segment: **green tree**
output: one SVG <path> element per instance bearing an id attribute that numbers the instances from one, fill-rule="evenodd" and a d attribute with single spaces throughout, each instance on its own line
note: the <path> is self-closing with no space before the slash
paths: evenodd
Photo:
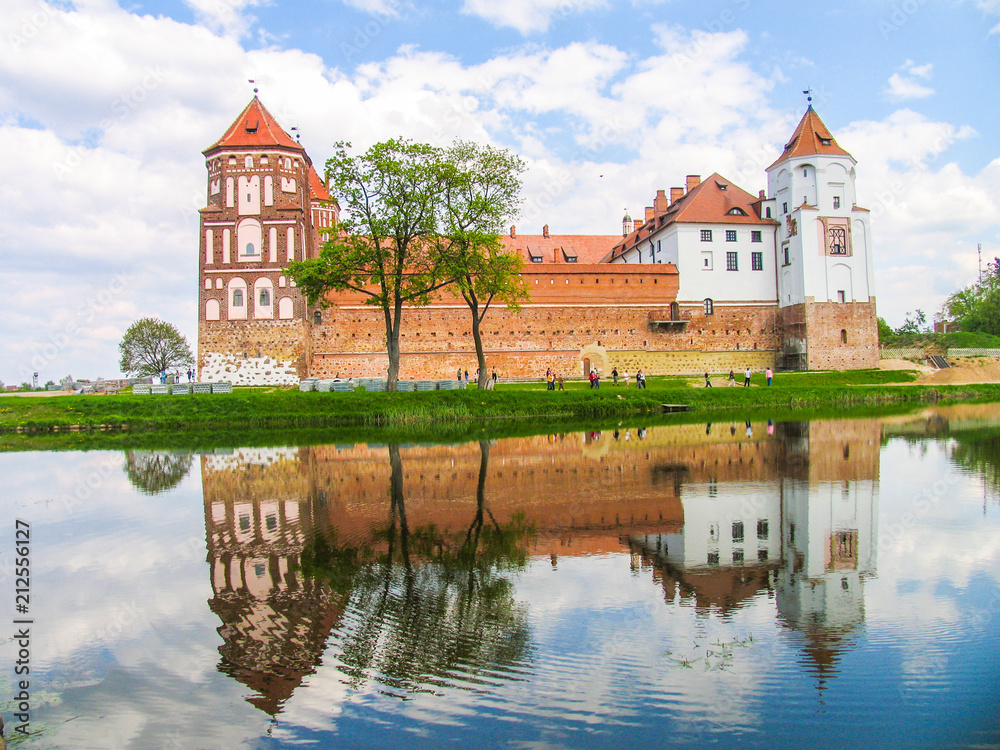
<path id="1" fill-rule="evenodd" d="M 119 367 L 122 372 L 143 377 L 148 377 L 169 369 L 179 367 L 188 367 L 195 362 L 186 338 L 171 324 L 155 318 L 143 318 L 133 323 L 126 331 L 119 345 L 121 356 Z"/>
<path id="2" fill-rule="evenodd" d="M 877 317 L 878 333 L 878 337 L 880 341 L 884 341 L 887 339 L 892 337 L 895 333 L 883 317 Z"/>
<path id="3" fill-rule="evenodd" d="M 995 258 L 988 265 L 983 278 L 967 287 L 952 294 L 945 303 L 942 311 L 946 317 L 957 322 L 962 331 L 987 333 L 1000 336 L 1000 258 Z"/>
<path id="4" fill-rule="evenodd" d="M 444 198 L 445 202 L 444 241 L 449 275 L 454 281 L 453 291 L 464 299 L 471 312 L 473 338 L 477 356 L 480 388 L 485 388 L 489 375 L 481 337 L 481 325 L 493 301 L 502 303 L 512 310 L 519 309 L 520 301 L 528 297 L 527 288 L 521 275 L 522 260 L 519 254 L 506 248 L 499 237 L 505 223 L 516 216 L 520 201 L 521 175 L 526 167 L 520 158 L 506 150 L 457 140 L 445 153 L 448 176 Z"/>
<path id="5" fill-rule="evenodd" d="M 923 310 L 918 309 L 914 312 L 907 312 L 903 324 L 895 330 L 895 334 L 913 334 L 927 332 L 926 319 L 926 315 Z"/>
<path id="6" fill-rule="evenodd" d="M 444 167 L 441 149 L 400 139 L 377 143 L 361 156 L 348 156 L 349 143 L 337 143 L 336 153 L 325 165 L 330 188 L 344 212 L 340 224 L 330 229 L 319 257 L 291 263 L 287 270 L 310 303 L 326 306 L 325 294 L 332 290 L 351 290 L 367 296 L 366 303 L 380 308 L 384 317 L 389 367 L 387 377 L 387 390 L 396 390 L 399 367 L 399 340 L 404 305 L 422 306 L 429 303 L 434 292 L 452 281 L 446 277 L 439 234 L 442 202 L 448 174 Z"/>

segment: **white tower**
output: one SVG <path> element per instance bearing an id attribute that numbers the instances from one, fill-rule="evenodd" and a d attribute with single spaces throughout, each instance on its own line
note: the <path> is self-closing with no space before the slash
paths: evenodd
<path id="1" fill-rule="evenodd" d="M 767 169 L 769 199 L 762 204 L 765 215 L 780 221 L 777 237 L 778 299 L 785 327 L 784 366 L 799 369 L 852 369 L 877 366 L 878 352 L 869 210 L 856 206 L 855 159 L 839 146 L 810 104 L 780 157 Z"/>

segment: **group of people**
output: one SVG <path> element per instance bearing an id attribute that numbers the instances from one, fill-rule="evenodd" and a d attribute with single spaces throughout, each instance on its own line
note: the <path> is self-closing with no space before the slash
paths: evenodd
<path id="1" fill-rule="evenodd" d="M 751 386 L 752 371 L 750 367 L 747 367 L 744 372 L 743 388 Z M 769 365 L 765 371 L 766 386 L 771 386 L 773 381 L 773 370 Z M 728 386 L 732 387 L 737 385 L 735 372 L 731 368 L 727 381 Z M 704 376 L 705 380 L 705 387 L 713 387 L 709 373 L 705 372 Z"/>
<path id="2" fill-rule="evenodd" d="M 620 374 L 616 366 L 612 371 L 613 384 L 618 386 L 620 378 L 627 389 L 629 387 L 630 377 L 628 371 L 624 370 Z M 646 378 L 643 370 L 639 369 L 635 375 L 636 387 L 640 389 L 646 389 Z"/>
<path id="3" fill-rule="evenodd" d="M 457 372 L 457 379 L 460 383 L 464 381 L 468 385 L 470 376 L 468 370 L 459 369 Z M 498 376 L 495 370 L 493 370 L 490 376 L 490 378 L 495 385 L 498 381 Z M 475 376 L 478 383 L 480 372 L 481 371 L 477 370 Z"/>
<path id="4" fill-rule="evenodd" d="M 171 374 L 165 369 L 158 374 L 160 384 L 167 384 Z M 187 377 L 187 382 L 193 382 L 195 378 L 195 371 L 193 368 L 189 368 L 186 373 Z M 180 371 L 175 371 L 172 375 L 174 383 L 181 383 L 181 375 Z M 151 382 L 155 384 L 157 376 L 151 376 Z"/>
<path id="5" fill-rule="evenodd" d="M 565 390 L 564 385 L 564 379 L 562 375 L 557 375 L 549 368 L 546 373 L 546 378 L 547 390 L 557 390 L 556 386 L 558 382 L 558 390 Z"/>

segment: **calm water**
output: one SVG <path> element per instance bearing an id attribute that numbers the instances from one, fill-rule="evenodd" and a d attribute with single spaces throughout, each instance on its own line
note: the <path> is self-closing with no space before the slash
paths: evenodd
<path id="1" fill-rule="evenodd" d="M 462 445 L 340 445 L 216 451 L 210 454 L 89 452 L 1 454 L 3 551 L 0 555 L 10 635 L 3 639 L 3 713 L 9 738 L 18 724 L 16 619 L 30 619 L 30 738 L 14 747 L 64 748 L 491 747 L 503 748 L 812 747 L 1000 747 L 1000 406 L 937 409 L 889 419 L 701 425 L 553 435 Z M 15 612 L 15 519 L 30 523 L 30 605 L 26 614 Z"/>

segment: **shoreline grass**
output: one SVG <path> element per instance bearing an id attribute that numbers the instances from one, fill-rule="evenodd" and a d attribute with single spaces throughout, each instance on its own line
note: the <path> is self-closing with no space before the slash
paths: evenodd
<path id="1" fill-rule="evenodd" d="M 13 397 L 0 399 L 0 451 L 64 446 L 134 445 L 164 442 L 182 444 L 228 442 L 232 435 L 244 440 L 255 433 L 293 433 L 398 434 L 403 440 L 438 439 L 472 439 L 481 434 L 492 436 L 528 430 L 561 432 L 563 426 L 613 423 L 623 420 L 660 423 L 664 403 L 687 405 L 687 421 L 720 421 L 729 413 L 743 417 L 764 411 L 804 415 L 809 411 L 853 411 L 897 405 L 963 401 L 1000 401 L 1000 384 L 898 387 L 915 379 L 913 371 L 870 371 L 780 374 L 775 386 L 693 388 L 689 378 L 651 378 L 647 389 L 615 387 L 608 382 L 595 391 L 583 383 L 568 383 L 566 391 L 546 391 L 543 383 L 503 383 L 497 391 L 476 390 L 393 393 L 323 393 L 271 388 L 236 389 L 233 394 L 172 396 L 61 396 L 31 399 Z"/>

